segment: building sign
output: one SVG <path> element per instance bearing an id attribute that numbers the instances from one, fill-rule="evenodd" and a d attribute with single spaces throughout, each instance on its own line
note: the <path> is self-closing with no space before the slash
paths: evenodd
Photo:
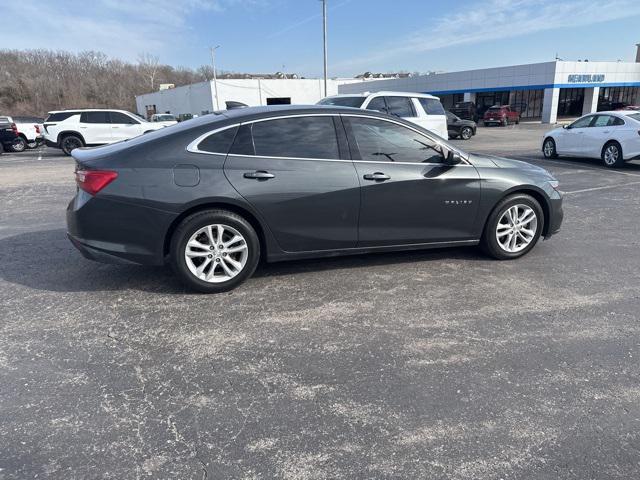
<path id="1" fill-rule="evenodd" d="M 568 77 L 568 83 L 597 83 L 604 82 L 605 78 L 605 74 L 569 74 Z"/>

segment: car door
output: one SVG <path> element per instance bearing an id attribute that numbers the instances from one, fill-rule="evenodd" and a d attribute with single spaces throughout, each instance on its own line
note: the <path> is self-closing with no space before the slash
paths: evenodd
<path id="1" fill-rule="evenodd" d="M 480 197 L 480 185 L 479 174 L 473 166 L 468 164 L 448 165 L 443 162 L 448 144 L 399 123 L 377 118 L 347 115 L 342 115 L 351 151 L 361 185 L 361 202 L 358 234 L 360 247 L 411 244 L 468 240 L 472 238 Z"/>
<path id="2" fill-rule="evenodd" d="M 329 114 L 267 119 L 241 125 L 224 167 L 225 175 L 234 187 L 263 217 L 283 251 L 295 252 L 350 248 L 355 247 L 357 242 L 357 222 L 360 200 L 360 186 L 353 163 L 348 158 L 344 130 L 336 131 L 334 118 Z M 337 135 L 341 134 L 341 149 Z"/>
<path id="3" fill-rule="evenodd" d="M 582 146 L 586 136 L 588 135 L 589 128 L 595 117 L 594 115 L 588 115 L 577 120 L 559 132 L 555 140 L 557 153 L 561 154 L 576 155 L 581 155 L 583 151 Z"/>
<path id="4" fill-rule="evenodd" d="M 121 112 L 111 111 L 110 115 L 112 134 L 112 141 L 115 142 L 133 138 L 141 134 L 141 123 L 132 117 Z"/>
<path id="5" fill-rule="evenodd" d="M 415 106 L 418 109 L 420 118 L 424 118 L 424 122 L 421 126 L 445 139 L 448 138 L 446 113 L 440 101 L 436 98 L 417 97 L 412 100 L 419 105 Z M 421 108 L 423 112 L 419 112 Z"/>
<path id="6" fill-rule="evenodd" d="M 111 125 L 108 112 L 106 111 L 87 111 L 81 113 L 80 117 L 79 128 L 80 132 L 84 139 L 86 145 L 97 145 L 111 143 L 112 139 Z"/>

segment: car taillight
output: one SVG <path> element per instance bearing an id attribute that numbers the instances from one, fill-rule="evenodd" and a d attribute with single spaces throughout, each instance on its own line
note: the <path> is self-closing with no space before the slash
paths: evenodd
<path id="1" fill-rule="evenodd" d="M 75 174 L 78 187 L 90 194 L 95 195 L 118 177 L 117 172 L 112 171 L 90 170 L 77 170 Z"/>
<path id="2" fill-rule="evenodd" d="M 39 134 L 40 134 L 40 129 L 39 125 L 34 125 L 36 133 Z"/>
<path id="3" fill-rule="evenodd" d="M 15 134 L 18 134 L 18 129 L 16 124 L 14 123 L 12 123 L 11 126 L 11 128 Z"/>

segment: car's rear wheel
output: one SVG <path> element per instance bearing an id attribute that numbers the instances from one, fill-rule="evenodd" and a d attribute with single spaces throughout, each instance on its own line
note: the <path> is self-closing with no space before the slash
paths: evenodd
<path id="1" fill-rule="evenodd" d="M 11 145 L 11 150 L 14 152 L 21 152 L 25 151 L 27 147 L 27 143 L 25 139 L 21 137 L 19 137 L 15 139 Z"/>
<path id="2" fill-rule="evenodd" d="M 183 282 L 192 289 L 205 293 L 215 293 L 227 291 L 236 287 L 250 277 L 254 272 L 260 257 L 260 244 L 256 233 L 250 223 L 237 214 L 224 210 L 206 210 L 191 215 L 184 219 L 173 234 L 170 250 L 170 258 L 172 266 Z"/>
<path id="3" fill-rule="evenodd" d="M 65 155 L 71 155 L 71 153 L 74 149 L 84 147 L 84 142 L 80 137 L 76 135 L 66 135 L 61 141 L 61 149 Z"/>
<path id="4" fill-rule="evenodd" d="M 500 201 L 489 217 L 486 223 L 481 244 L 484 251 L 489 255 L 497 259 L 503 260 L 519 258 L 529 252 L 539 240 L 544 226 L 544 213 L 538 201 L 529 195 L 523 194 L 514 194 Z"/>
<path id="5" fill-rule="evenodd" d="M 614 168 L 621 167 L 624 163 L 622 148 L 618 142 L 612 141 L 614 142 L 608 142 L 603 148 L 601 155 L 602 160 L 605 166 L 610 168 Z"/>
<path id="6" fill-rule="evenodd" d="M 464 140 L 468 140 L 473 136 L 473 132 L 472 128 L 468 127 L 463 127 L 460 132 L 460 138 Z"/>
<path id="7" fill-rule="evenodd" d="M 550 159 L 554 159 L 558 157 L 556 146 L 555 142 L 553 138 L 546 138 L 543 144 L 543 153 L 544 157 Z"/>

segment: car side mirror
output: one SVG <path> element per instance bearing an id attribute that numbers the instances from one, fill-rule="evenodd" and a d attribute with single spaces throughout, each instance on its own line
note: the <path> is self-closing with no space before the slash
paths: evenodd
<path id="1" fill-rule="evenodd" d="M 564 129 L 568 129 L 566 130 L 573 128 L 569 125 L 563 125 L 562 128 Z"/>
<path id="2" fill-rule="evenodd" d="M 456 165 L 462 162 L 462 157 L 459 152 L 453 150 L 449 151 L 444 162 L 448 165 Z"/>

